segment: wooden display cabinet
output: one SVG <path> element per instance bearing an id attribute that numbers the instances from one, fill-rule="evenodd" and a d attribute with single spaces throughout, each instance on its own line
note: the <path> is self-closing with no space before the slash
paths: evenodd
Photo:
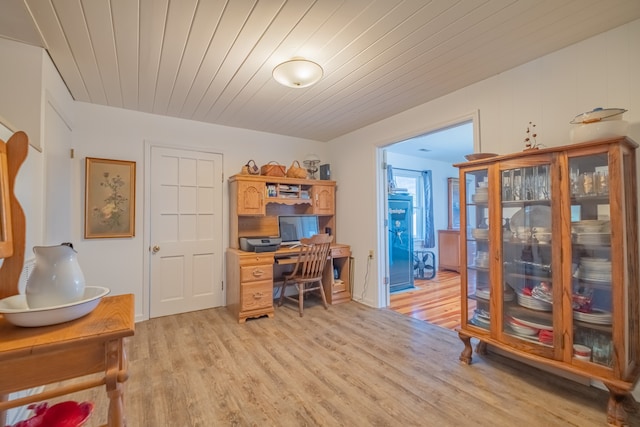
<path id="1" fill-rule="evenodd" d="M 606 420 L 610 425 L 625 426 L 625 407 L 636 405 L 630 393 L 639 377 L 640 325 L 640 303 L 638 277 L 638 245 L 636 167 L 636 144 L 628 138 L 617 138 L 579 144 L 522 152 L 459 164 L 461 181 L 473 184 L 460 187 L 461 211 L 461 263 L 462 321 L 458 333 L 465 346 L 459 359 L 467 364 L 472 362 L 471 337 L 479 340 L 477 352 L 482 354 L 488 344 L 531 362 L 601 382 L 611 391 Z"/>
<path id="2" fill-rule="evenodd" d="M 450 270 L 458 272 L 460 271 L 460 230 L 438 230 L 438 266 L 440 270 Z"/>

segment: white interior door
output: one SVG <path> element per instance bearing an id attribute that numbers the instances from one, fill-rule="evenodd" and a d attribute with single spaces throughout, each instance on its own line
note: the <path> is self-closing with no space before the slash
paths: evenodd
<path id="1" fill-rule="evenodd" d="M 222 275 L 223 256 L 222 233 L 222 154 L 157 147 L 151 147 L 150 190 L 150 318 L 220 306 L 223 302 Z"/>

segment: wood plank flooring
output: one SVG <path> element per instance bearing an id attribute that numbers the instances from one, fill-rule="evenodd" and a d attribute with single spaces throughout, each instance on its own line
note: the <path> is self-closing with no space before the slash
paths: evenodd
<path id="1" fill-rule="evenodd" d="M 196 426 L 455 426 L 528 427 L 605 426 L 608 393 L 551 375 L 493 353 L 480 357 L 474 355 L 474 365 L 463 365 L 458 359 L 463 346 L 455 332 L 387 309 L 373 309 L 353 301 L 323 309 L 319 302 L 305 299 L 304 317 L 300 318 L 294 306 L 277 307 L 274 319 L 260 318 L 239 325 L 224 307 L 153 319 L 136 324 L 136 335 L 127 341 L 131 379 L 125 384 L 125 407 L 129 427 Z M 106 423 L 106 394 L 103 387 L 62 397 L 57 400 L 95 401 L 96 410 L 86 426 L 93 427 Z M 630 425 L 640 425 L 636 416 Z"/>
<path id="2" fill-rule="evenodd" d="M 390 295 L 390 303 L 389 308 L 400 313 L 449 329 L 454 329 L 460 326 L 460 277 L 457 272 L 443 270 L 437 272 L 435 278 L 428 280 L 415 280 L 416 289 Z M 470 307 L 470 311 L 476 308 Z"/>

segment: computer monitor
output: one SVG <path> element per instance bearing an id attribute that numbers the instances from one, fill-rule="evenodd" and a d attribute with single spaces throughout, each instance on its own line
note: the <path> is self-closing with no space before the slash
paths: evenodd
<path id="1" fill-rule="evenodd" d="M 318 217 L 315 215 L 282 215 L 278 217 L 279 235 L 282 241 L 282 245 L 292 245 L 299 244 L 301 238 L 309 238 L 319 233 Z"/>

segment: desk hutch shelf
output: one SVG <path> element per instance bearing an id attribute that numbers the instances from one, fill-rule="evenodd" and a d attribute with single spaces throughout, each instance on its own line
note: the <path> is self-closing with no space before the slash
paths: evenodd
<path id="1" fill-rule="evenodd" d="M 459 335 L 465 346 L 459 360 L 472 363 L 471 337 L 480 340 L 476 352 L 482 354 L 488 345 L 550 368 L 602 382 L 610 391 L 607 418 L 609 425 L 626 426 L 626 409 L 637 406 L 631 394 L 640 374 L 640 290 L 638 282 L 638 243 L 636 167 L 636 143 L 627 138 L 616 138 L 585 143 L 527 151 L 459 164 L 459 181 L 472 184 L 460 187 L 461 215 L 460 241 L 462 316 Z"/>

